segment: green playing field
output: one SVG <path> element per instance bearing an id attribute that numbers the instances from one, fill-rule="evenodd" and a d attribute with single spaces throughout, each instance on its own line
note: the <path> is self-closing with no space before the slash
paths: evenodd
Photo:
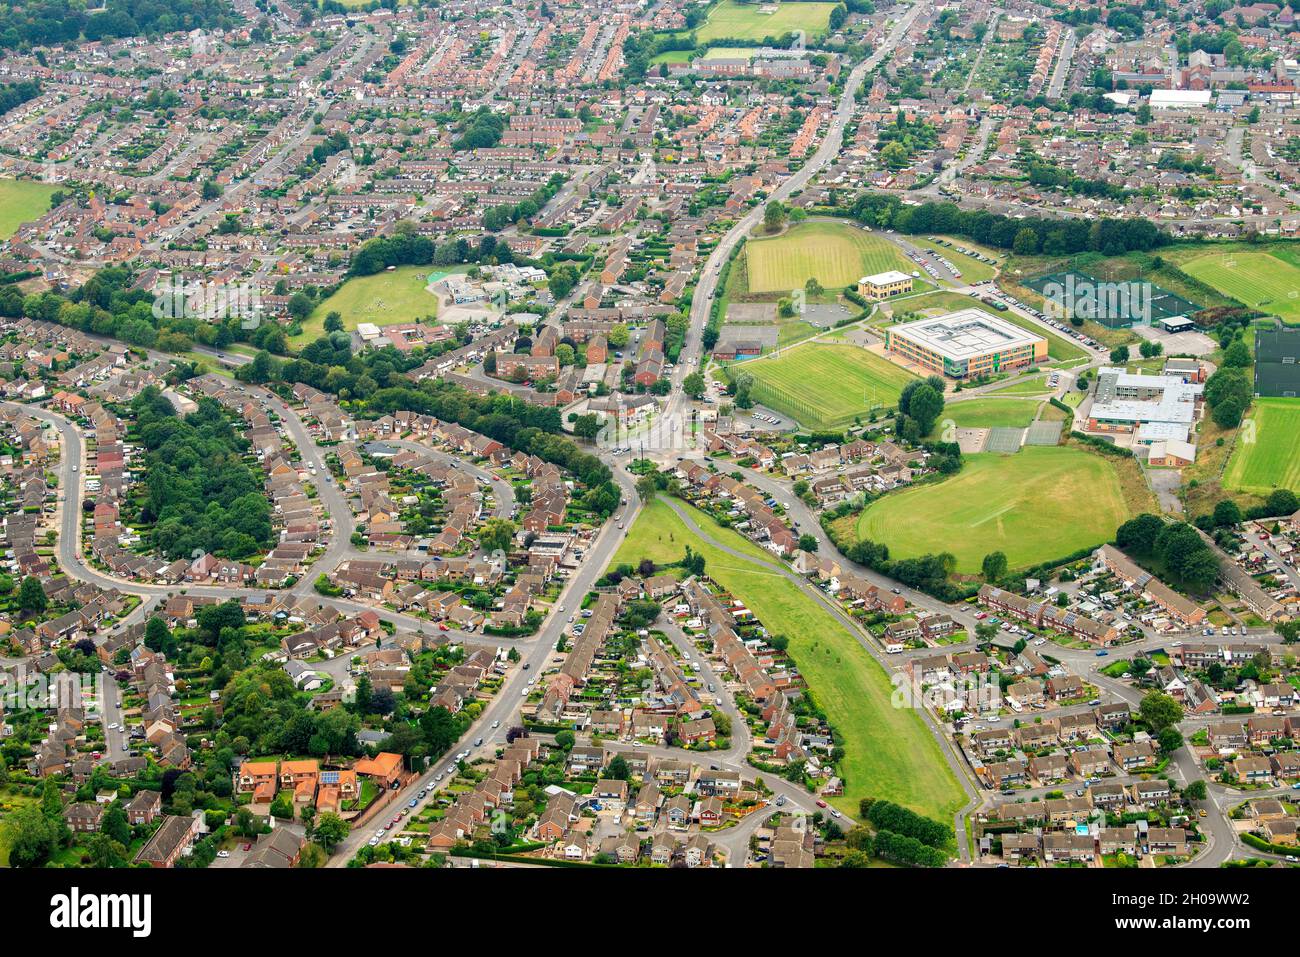
<path id="1" fill-rule="evenodd" d="M 888 545 L 892 557 L 901 558 L 945 552 L 955 555 L 957 572 L 977 573 L 986 553 L 1004 551 L 1011 568 L 1023 568 L 1107 541 L 1129 514 L 1116 470 L 1105 458 L 1070 447 L 1026 447 L 1012 456 L 987 453 L 965 455 L 962 471 L 949 479 L 886 495 L 863 512 L 858 525 L 858 536 Z"/>
<path id="2" fill-rule="evenodd" d="M 829 2 L 739 3 L 734 0 L 722 0 L 710 12 L 706 22 L 696 30 L 697 42 L 704 44 L 717 40 L 743 40 L 759 42 L 768 37 L 779 37 L 788 32 L 803 31 L 811 42 L 827 32 L 830 15 L 836 4 Z"/>
<path id="3" fill-rule="evenodd" d="M 764 358 L 743 364 L 734 371 L 751 373 L 756 381 L 751 395 L 756 401 L 794 418 L 806 427 L 831 428 L 850 424 L 856 416 L 865 420 L 872 408 L 891 408 L 896 404 L 903 385 L 914 378 L 909 372 L 858 346 L 807 343 L 785 351 L 773 359 Z"/>
<path id="4" fill-rule="evenodd" d="M 50 198 L 56 190 L 47 184 L 25 180 L 0 179 L 0 240 L 10 238 L 23 223 L 37 219 L 50 208 Z"/>
<path id="5" fill-rule="evenodd" d="M 1279 316 L 1288 321 L 1300 321 L 1300 267 L 1270 252 L 1253 252 L 1230 250 L 1197 257 L 1182 264 L 1183 271 L 1244 304 Z"/>
<path id="6" fill-rule="evenodd" d="M 1300 456 L 1296 451 L 1300 438 L 1300 399 L 1284 398 L 1259 398 L 1239 433 L 1236 444 L 1222 480 L 1224 487 L 1266 496 L 1275 488 L 1285 488 L 1300 493 Z"/>
<path id="7" fill-rule="evenodd" d="M 851 225 L 835 222 L 812 221 L 795 225 L 776 238 L 750 240 L 746 246 L 748 284 L 750 292 L 784 292 L 803 288 L 809 278 L 815 278 L 827 289 L 843 288 L 867 275 L 892 270 L 910 272 L 915 268 L 898 247 L 881 236 Z"/>

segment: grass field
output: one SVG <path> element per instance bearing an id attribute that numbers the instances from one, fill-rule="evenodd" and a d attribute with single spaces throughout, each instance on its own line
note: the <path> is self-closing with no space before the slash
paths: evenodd
<path id="1" fill-rule="evenodd" d="M 11 238 L 21 224 L 38 218 L 49 209 L 51 196 L 56 191 L 55 187 L 42 183 L 24 180 L 0 179 L 0 240 Z"/>
<path id="2" fill-rule="evenodd" d="M 1232 251 L 1204 255 L 1184 262 L 1181 266 L 1183 271 L 1227 295 L 1249 306 L 1273 313 L 1288 321 L 1300 321 L 1300 267 L 1271 252 Z"/>
<path id="3" fill-rule="evenodd" d="M 1048 387 L 1045 375 L 1035 375 L 1000 388 L 991 389 L 990 392 L 995 393 L 999 396 L 1039 396 L 1049 394 L 1052 390 Z"/>
<path id="4" fill-rule="evenodd" d="M 824 2 L 792 2 L 773 4 L 737 3 L 732 0 L 723 0 L 710 10 L 707 21 L 696 30 L 697 42 L 704 44 L 721 39 L 734 40 L 761 41 L 767 37 L 778 37 L 787 32 L 803 30 L 811 42 L 827 32 L 829 17 L 836 3 Z M 775 13 L 760 12 L 766 6 L 776 6 Z"/>
<path id="5" fill-rule="evenodd" d="M 907 371 L 858 346 L 808 343 L 793 348 L 772 359 L 766 358 L 744 364 L 743 370 L 753 375 L 755 384 L 752 395 L 755 400 L 792 417 L 807 426 L 828 428 L 850 424 L 857 415 L 865 418 L 872 408 L 894 406 L 904 385 L 914 377 Z"/>
<path id="6" fill-rule="evenodd" d="M 437 298 L 425 288 L 431 280 L 443 277 L 450 273 L 419 266 L 404 266 L 388 272 L 349 279 L 331 296 L 319 304 L 303 324 L 303 333 L 288 340 L 292 348 L 299 348 L 322 336 L 325 317 L 332 311 L 340 312 L 347 331 L 354 331 L 359 323 L 366 322 L 379 326 L 414 321 L 437 315 Z"/>
<path id="7" fill-rule="evenodd" d="M 909 296 L 885 302 L 885 306 L 890 309 L 895 317 L 900 317 L 905 313 L 919 313 L 927 315 L 939 315 L 964 309 L 979 307 L 981 303 L 973 297 L 958 293 L 943 291 L 935 291 L 920 295 Z"/>
<path id="8" fill-rule="evenodd" d="M 983 397 L 968 400 L 948 402 L 935 429 L 937 435 L 945 428 L 944 422 L 951 419 L 958 428 L 1025 428 L 1031 423 L 1040 404 L 1040 400 L 1009 397 Z"/>
<path id="9" fill-rule="evenodd" d="M 885 496 L 862 513 L 858 527 L 859 537 L 887 544 L 892 558 L 914 557 L 928 553 L 949 552 L 955 556 L 958 573 L 977 573 L 986 553 L 1004 551 L 1011 569 L 1026 567 L 1105 542 L 1130 515 L 1115 468 L 1105 458 L 1068 447 L 1026 447 L 1012 456 L 984 453 L 964 456 L 963 470 L 952 478 Z"/>
<path id="10" fill-rule="evenodd" d="M 911 272 L 914 267 L 895 245 L 882 237 L 856 227 L 834 222 L 813 221 L 794 225 L 779 237 L 750 240 L 746 245 L 748 287 L 751 292 L 784 292 L 803 287 L 809 278 L 816 278 L 826 289 L 843 288 L 866 275 L 892 270 Z"/>
<path id="11" fill-rule="evenodd" d="M 1239 435 L 1222 481 L 1223 487 L 1266 496 L 1275 488 L 1286 488 L 1300 493 L 1300 456 L 1296 451 L 1300 438 L 1300 399 L 1264 397 L 1256 400 L 1253 412 Z M 1253 434 L 1254 441 L 1246 441 Z"/>
<path id="12" fill-rule="evenodd" d="M 762 558 L 763 564 L 729 555 L 695 535 L 661 499 L 644 507 L 612 562 L 636 564 L 643 556 L 659 562 L 680 560 L 688 543 L 705 557 L 707 575 L 745 602 L 771 632 L 789 638 L 788 650 L 820 706 L 825 710 L 840 735 L 845 754 L 840 765 L 846 792 L 830 802 L 856 817 L 860 798 L 870 795 L 891 800 L 947 823 L 964 802 L 964 793 L 916 711 L 892 707 L 889 677 L 852 634 L 821 604 L 776 568 L 770 555 L 701 513 L 683 505 L 711 539 L 744 554 Z"/>

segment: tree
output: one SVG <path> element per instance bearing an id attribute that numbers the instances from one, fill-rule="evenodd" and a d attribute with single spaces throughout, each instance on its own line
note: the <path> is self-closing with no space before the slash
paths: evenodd
<path id="1" fill-rule="evenodd" d="M 818 548 L 818 541 L 815 535 L 809 533 L 805 533 L 800 536 L 798 540 L 798 548 L 803 551 L 809 553 L 815 553 Z"/>
<path id="2" fill-rule="evenodd" d="M 910 159 L 909 151 L 903 143 L 897 140 L 891 140 L 881 150 L 879 156 L 881 162 L 891 169 L 900 169 L 907 165 Z"/>
<path id="3" fill-rule="evenodd" d="M 912 391 L 906 414 L 916 421 L 919 436 L 929 435 L 944 407 L 944 401 L 942 395 L 936 392 L 928 382 L 922 382 Z"/>
<path id="4" fill-rule="evenodd" d="M 764 211 L 764 228 L 767 233 L 777 233 L 785 224 L 787 217 L 787 212 L 785 207 L 781 202 L 774 200 L 767 205 Z"/>
<path id="5" fill-rule="evenodd" d="M 1207 799 L 1208 793 L 1208 789 L 1205 781 L 1199 779 L 1188 784 L 1184 789 L 1183 793 L 1185 798 L 1192 801 L 1203 801 Z"/>
<path id="6" fill-rule="evenodd" d="M 332 851 L 334 847 L 346 839 L 351 829 L 350 824 L 337 815 L 331 812 L 325 812 L 315 824 L 314 839 L 328 851 Z"/>
<path id="7" fill-rule="evenodd" d="M 341 315 L 338 311 L 330 311 L 325 318 L 323 327 L 325 332 L 330 333 L 338 331 L 344 331 L 345 327 L 343 319 Z"/>
<path id="8" fill-rule="evenodd" d="M 148 649 L 156 653 L 164 653 L 172 643 L 172 635 L 164 620 L 160 617 L 155 615 L 150 617 L 147 623 L 145 633 L 145 644 Z"/>
<path id="9" fill-rule="evenodd" d="M 705 379 L 701 372 L 696 371 L 689 374 L 683 379 L 682 387 L 684 392 L 693 398 L 698 399 L 702 398 L 705 393 Z"/>
<path id="10" fill-rule="evenodd" d="M 1160 751 L 1165 754 L 1171 754 L 1183 745 L 1184 739 L 1182 734 L 1177 727 L 1166 727 L 1160 731 L 1157 737 Z"/>
<path id="11" fill-rule="evenodd" d="M 657 484 L 652 474 L 645 474 L 638 478 L 635 485 L 638 497 L 644 502 L 649 502 L 654 498 L 658 490 Z"/>
<path id="12" fill-rule="evenodd" d="M 1240 507 L 1233 501 L 1225 498 L 1217 503 L 1213 512 L 1213 520 L 1216 527 L 1234 526 L 1241 523 L 1243 519 Z"/>
<path id="13" fill-rule="evenodd" d="M 500 518 L 490 518 L 485 522 L 479 534 L 479 541 L 483 548 L 490 552 L 508 552 L 517 530 L 515 524 L 508 519 Z"/>
<path id="14" fill-rule="evenodd" d="M 1131 551 L 1143 556 L 1152 554 L 1157 538 L 1166 524 L 1159 516 L 1148 513 L 1143 513 L 1124 523 L 1116 531 L 1116 545 L 1126 551 Z"/>
<path id="15" fill-rule="evenodd" d="M 1129 349 L 1127 345 L 1120 345 L 1112 350 L 1110 354 L 1110 359 L 1113 364 L 1117 365 L 1121 365 L 1128 362 L 1130 357 Z"/>
<path id="16" fill-rule="evenodd" d="M 37 805 L 27 805 L 11 815 L 7 823 L 10 867 L 31 868 L 42 867 L 54 853 L 58 839 L 58 831 Z"/>
<path id="17" fill-rule="evenodd" d="M 18 602 L 21 610 L 28 614 L 37 614 L 45 611 L 49 604 L 47 597 L 38 578 L 31 576 L 26 576 L 23 580 L 19 590 Z"/>
<path id="18" fill-rule="evenodd" d="M 995 582 L 1000 580 L 1006 575 L 1008 568 L 1007 558 L 1002 551 L 994 551 L 984 557 L 982 565 L 982 573 L 986 582 Z"/>
<path id="19" fill-rule="evenodd" d="M 1139 715 L 1149 728 L 1156 732 L 1157 736 L 1166 729 L 1174 728 L 1183 715 L 1183 710 L 1179 702 L 1170 695 L 1152 690 L 1144 696 L 1139 707 Z"/>
<path id="20" fill-rule="evenodd" d="M 1245 368 L 1250 366 L 1252 362 L 1250 350 L 1243 340 L 1237 339 L 1224 350 L 1223 365 L 1230 368 Z"/>

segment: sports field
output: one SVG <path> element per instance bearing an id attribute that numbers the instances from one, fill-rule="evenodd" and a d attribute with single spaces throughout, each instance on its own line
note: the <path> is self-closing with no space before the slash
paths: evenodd
<path id="1" fill-rule="evenodd" d="M 304 323 L 302 335 L 290 338 L 289 343 L 294 348 L 298 348 L 322 336 L 325 317 L 332 311 L 340 312 L 347 331 L 353 331 L 362 321 L 380 326 L 413 321 L 434 317 L 437 311 L 437 298 L 424 288 L 431 282 L 450 273 L 425 266 L 404 266 L 393 270 L 347 280 L 333 295 L 319 304 Z"/>
<path id="2" fill-rule="evenodd" d="M 1254 409 L 1240 433 L 1221 482 L 1225 488 L 1266 496 L 1276 488 L 1286 488 L 1300 493 L 1300 455 L 1296 451 L 1300 441 L 1300 399 L 1261 397 L 1255 401 Z"/>
<path id="3" fill-rule="evenodd" d="M 935 428 L 936 434 L 942 433 L 945 420 L 952 420 L 958 428 L 1025 428 L 1032 422 L 1040 404 L 1040 399 L 982 397 L 968 400 L 948 402 Z"/>
<path id="4" fill-rule="evenodd" d="M 785 33 L 803 30 L 808 41 L 815 40 L 826 33 L 830 15 L 836 4 L 830 2 L 738 3 L 733 0 L 723 0 L 712 8 L 705 23 L 696 30 L 697 43 L 705 44 L 717 40 L 744 40 L 758 42 L 767 37 L 778 37 Z"/>
<path id="5" fill-rule="evenodd" d="M 743 371 L 753 374 L 755 382 L 751 394 L 756 401 L 794 418 L 802 424 L 816 428 L 830 428 L 850 424 L 857 415 L 865 419 L 873 407 L 894 407 L 904 385 L 914 377 L 907 371 L 858 346 L 833 344 L 807 343 L 782 352 L 778 358 L 751 361 L 744 364 Z"/>
<path id="6" fill-rule="evenodd" d="M 748 286 L 751 292 L 784 292 L 803 287 L 809 278 L 815 278 L 827 289 L 842 288 L 868 275 L 890 270 L 897 270 L 910 273 L 915 267 L 893 243 L 882 237 L 859 228 L 835 222 L 814 221 L 795 225 L 779 236 L 767 239 L 752 239 L 746 245 Z"/>
<path id="7" fill-rule="evenodd" d="M 1011 568 L 1023 568 L 1105 542 L 1130 515 L 1115 468 L 1105 458 L 1068 447 L 1026 447 L 1012 456 L 987 453 L 965 455 L 962 471 L 949 479 L 887 495 L 864 511 L 858 523 L 858 536 L 888 545 L 892 558 L 903 558 L 947 551 L 955 556 L 958 573 L 977 573 L 986 553 L 1004 551 Z"/>
<path id="8" fill-rule="evenodd" d="M 818 704 L 825 710 L 839 735 L 845 753 L 839 767 L 845 782 L 845 793 L 830 802 L 857 817 L 860 798 L 867 796 L 887 798 L 948 824 L 964 801 L 964 794 L 932 736 L 914 709 L 892 707 L 892 687 L 884 670 L 828 609 L 793 581 L 753 544 L 689 506 L 681 506 L 711 541 L 759 560 L 734 557 L 694 533 L 665 501 L 659 499 L 643 508 L 611 564 L 636 563 L 647 557 L 660 563 L 681 560 L 687 544 L 706 558 L 706 574 L 744 602 L 772 633 L 788 637 L 788 649 Z"/>
<path id="9" fill-rule="evenodd" d="M 1182 263 L 1182 270 L 1219 291 L 1251 307 L 1275 314 L 1288 321 L 1300 321 L 1300 267 L 1271 252 L 1234 251 L 1207 254 Z"/>
<path id="10" fill-rule="evenodd" d="M 37 219 L 49 209 L 51 196 L 56 191 L 55 187 L 39 182 L 23 180 L 0 179 L 0 240 L 9 239 L 23 223 Z"/>

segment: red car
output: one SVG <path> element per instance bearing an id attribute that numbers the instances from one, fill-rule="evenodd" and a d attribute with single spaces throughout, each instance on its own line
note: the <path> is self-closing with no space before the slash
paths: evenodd
<path id="1" fill-rule="evenodd" d="M 444 623 L 439 623 L 438 628 L 443 631 L 450 631 L 449 627 Z"/>
<path id="2" fill-rule="evenodd" d="M 827 808 L 828 804 L 824 801 L 819 799 L 814 803 L 820 808 Z"/>

